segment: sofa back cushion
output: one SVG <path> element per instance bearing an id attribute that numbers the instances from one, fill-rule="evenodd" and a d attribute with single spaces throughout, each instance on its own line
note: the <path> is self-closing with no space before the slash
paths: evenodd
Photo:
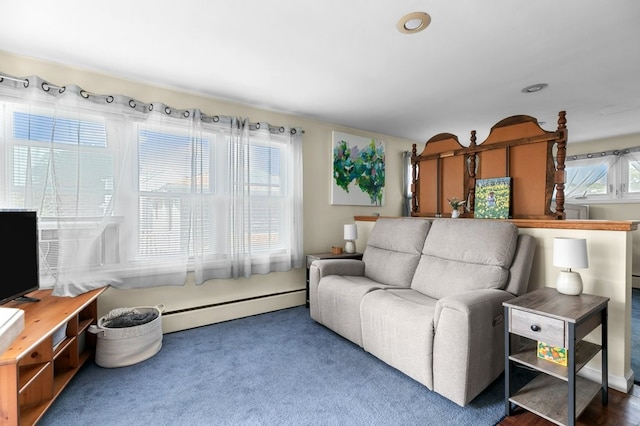
<path id="1" fill-rule="evenodd" d="M 426 237 L 431 224 L 430 220 L 414 218 L 399 218 L 395 219 L 379 218 L 373 228 L 363 254 L 363 260 L 365 264 L 365 276 L 378 282 L 389 285 L 409 287 L 419 261 Z"/>
<path id="2" fill-rule="evenodd" d="M 477 289 L 503 289 L 509 279 L 509 270 L 517 247 L 518 229 L 513 223 L 483 219 L 466 219 L 452 220 L 434 220 L 425 242 L 421 258 L 412 281 L 411 287 L 431 297 L 438 299 L 457 293 Z"/>

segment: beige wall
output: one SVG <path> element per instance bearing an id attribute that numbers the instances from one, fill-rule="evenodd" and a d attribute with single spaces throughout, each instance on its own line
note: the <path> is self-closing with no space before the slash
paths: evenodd
<path id="1" fill-rule="evenodd" d="M 375 212 L 383 215 L 396 216 L 401 214 L 401 192 L 402 184 L 401 161 L 402 151 L 411 150 L 412 141 L 357 130 L 334 124 L 222 101 L 196 94 L 156 87 L 51 63 L 37 61 L 0 52 L 0 72 L 19 77 L 37 75 L 56 85 L 75 84 L 90 92 L 104 94 L 123 94 L 145 102 L 159 101 L 176 108 L 198 108 L 209 114 L 245 116 L 252 121 L 266 121 L 276 125 L 286 125 L 304 128 L 303 151 L 304 173 L 304 252 L 309 253 L 329 251 L 331 246 L 344 244 L 342 237 L 342 224 L 353 223 L 354 215 L 369 215 Z M 303 268 L 291 272 L 254 276 L 250 279 L 228 280 L 212 280 L 200 286 L 188 282 L 185 287 L 159 287 L 146 290 L 134 290 L 122 291 L 110 289 L 100 297 L 99 308 L 101 315 L 114 307 L 164 304 L 167 312 L 190 309 L 199 306 L 213 306 L 198 313 L 188 312 L 165 316 L 164 331 L 172 331 L 296 305 L 304 304 L 305 273 Z M 385 206 L 378 207 L 332 206 L 330 200 L 332 134 L 334 130 L 382 140 L 386 143 L 386 168 Z M 260 300 L 247 300 L 260 296 L 293 291 L 297 293 Z M 219 306 L 218 305 L 240 300 L 244 302 Z"/>
<path id="2" fill-rule="evenodd" d="M 618 149 L 640 146 L 640 134 L 631 134 L 607 138 L 595 139 L 594 140 L 571 144 L 570 117 L 567 126 L 569 129 L 569 143 L 567 147 L 567 155 L 576 155 Z"/>

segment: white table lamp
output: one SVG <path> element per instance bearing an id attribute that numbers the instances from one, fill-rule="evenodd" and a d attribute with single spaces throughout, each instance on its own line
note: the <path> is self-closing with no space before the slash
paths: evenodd
<path id="1" fill-rule="evenodd" d="M 357 238 L 357 224 L 344 224 L 344 239 L 346 240 L 345 245 L 345 253 L 355 253 L 355 241 Z"/>
<path id="2" fill-rule="evenodd" d="M 588 268 L 588 261 L 586 239 L 576 238 L 567 238 L 555 237 L 553 244 L 553 265 L 558 267 L 567 268 L 559 273 L 556 283 L 556 288 L 559 293 L 570 295 L 578 295 L 582 293 L 583 287 L 581 276 L 578 272 L 572 271 L 572 269 Z"/>

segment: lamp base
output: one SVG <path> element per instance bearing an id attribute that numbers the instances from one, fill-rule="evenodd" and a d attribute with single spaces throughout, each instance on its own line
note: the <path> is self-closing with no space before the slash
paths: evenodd
<path id="1" fill-rule="evenodd" d="M 568 295 L 580 295 L 583 289 L 583 285 L 581 277 L 579 273 L 572 271 L 561 271 L 557 277 L 556 286 L 557 292 Z"/>
<path id="2" fill-rule="evenodd" d="M 345 253 L 349 253 L 350 254 L 355 253 L 355 242 L 352 240 L 347 240 L 345 243 L 345 247 L 344 249 Z"/>

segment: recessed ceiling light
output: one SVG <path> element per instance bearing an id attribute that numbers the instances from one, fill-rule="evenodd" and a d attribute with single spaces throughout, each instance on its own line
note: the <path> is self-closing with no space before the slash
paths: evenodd
<path id="1" fill-rule="evenodd" d="M 538 92 L 548 87 L 548 84 L 544 83 L 538 83 L 526 87 L 521 90 L 522 93 L 533 93 Z"/>
<path id="2" fill-rule="evenodd" d="M 423 12 L 412 12 L 402 17 L 398 22 L 396 26 L 398 30 L 402 33 L 411 34 L 419 32 L 423 30 L 429 25 L 431 21 L 431 17 L 427 13 Z"/>

